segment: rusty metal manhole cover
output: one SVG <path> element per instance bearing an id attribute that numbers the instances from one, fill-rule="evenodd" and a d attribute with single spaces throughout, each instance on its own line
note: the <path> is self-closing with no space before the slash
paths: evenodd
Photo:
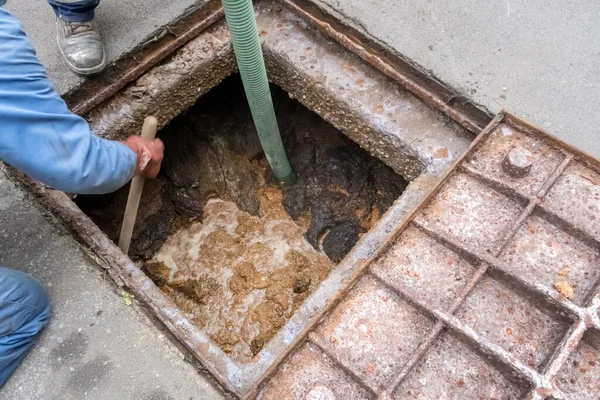
<path id="1" fill-rule="evenodd" d="M 329 312 L 283 362 L 259 394 L 259 399 L 364 399 L 368 398 L 423 399 L 474 399 L 552 398 L 593 399 L 600 394 L 600 296 L 597 291 L 600 272 L 600 168 L 597 162 L 509 115 L 501 114 L 489 125 L 431 195 L 426 198 L 380 250 L 351 289 Z"/>

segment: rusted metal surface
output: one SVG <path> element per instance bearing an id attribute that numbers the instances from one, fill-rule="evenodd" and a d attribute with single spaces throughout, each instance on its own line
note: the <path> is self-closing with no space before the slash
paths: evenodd
<path id="1" fill-rule="evenodd" d="M 568 323 L 541 311 L 529 299 L 513 290 L 502 282 L 486 277 L 476 287 L 456 313 L 458 319 L 475 330 L 480 332 L 492 342 L 498 344 L 531 368 L 541 369 L 567 331 Z"/>
<path id="2" fill-rule="evenodd" d="M 123 140 L 134 132 L 139 131 L 146 115 L 156 116 L 160 128 L 164 127 L 169 121 L 190 107 L 198 98 L 209 91 L 237 69 L 228 33 L 223 21 L 212 26 L 172 54 L 169 60 L 150 70 L 98 107 L 86 115 L 92 130 L 98 136 L 114 140 Z"/>
<path id="3" fill-rule="evenodd" d="M 338 42 L 387 76 L 393 79 L 432 107 L 441 111 L 473 133 L 478 134 L 490 121 L 492 117 L 482 109 L 477 107 L 461 96 L 400 56 L 394 54 L 360 32 L 345 25 L 334 17 L 328 14 L 309 1 L 303 0 L 278 0 L 300 16 L 321 32 Z"/>
<path id="4" fill-rule="evenodd" d="M 295 349 L 303 344 L 311 331 L 315 329 L 322 321 L 324 317 L 334 309 L 340 301 L 363 275 L 374 261 L 381 257 L 415 217 L 421 208 L 431 200 L 453 173 L 454 166 L 459 165 L 469 153 L 465 151 L 456 161 L 453 167 L 446 170 L 442 176 L 427 185 L 431 189 L 423 196 L 413 203 L 414 205 L 388 234 L 375 251 L 354 270 L 351 275 L 348 275 L 338 290 L 322 308 L 319 313 L 315 314 L 311 319 L 290 343 L 286 350 L 279 355 L 277 359 L 265 372 L 243 398 L 251 399 L 261 395 L 261 390 L 265 383 L 277 372 L 279 367 L 293 354 Z M 498 115 L 474 141 L 472 147 L 481 142 L 504 116 Z M 418 347 L 415 353 L 419 352 L 441 332 L 443 326 L 439 321 L 434 328 L 434 330 L 425 343 Z M 466 288 L 468 290 L 477 282 L 472 280 Z M 409 363 L 417 361 L 414 354 Z M 452 305 L 453 310 L 458 306 L 456 302 Z M 461 297 L 467 296 L 465 292 Z"/>
<path id="5" fill-rule="evenodd" d="M 489 252 L 496 252 L 502 244 L 503 235 L 517 220 L 522 210 L 519 204 L 511 201 L 503 195 L 490 189 L 475 179 L 465 174 L 456 174 L 451 180 L 417 218 L 417 222 L 434 231 L 439 232 L 457 241 L 466 243 L 471 247 L 482 249 Z M 492 220 L 490 216 L 490 210 L 497 210 L 498 214 Z"/>
<path id="6" fill-rule="evenodd" d="M 477 134 L 491 119 L 490 114 L 443 84 L 400 56 L 392 54 L 389 49 L 385 49 L 374 40 L 340 22 L 311 3 L 303 0 L 279 0 L 283 5 L 299 15 L 312 27 L 324 33 L 333 39 L 387 76 L 394 80 L 432 107 L 443 112 L 472 133 Z M 224 17 L 220 0 L 208 0 L 200 7 L 170 24 L 160 28 L 150 39 L 114 62 L 101 74 L 87 80 L 65 96 L 65 100 L 72 111 L 77 114 L 84 115 L 108 99 L 128 84 L 159 63 L 176 50 Z M 254 1 L 258 5 L 266 4 L 270 8 L 270 1 Z"/>
<path id="7" fill-rule="evenodd" d="M 449 306 L 459 295 L 461 291 L 468 283 L 470 279 L 476 272 L 477 268 L 415 227 L 409 227 L 403 234 L 403 240 L 392 244 L 387 252 L 372 265 L 371 270 L 380 279 L 411 298 L 423 304 L 428 303 L 432 307 L 442 309 Z"/>
<path id="8" fill-rule="evenodd" d="M 214 374 L 224 387 L 239 396 L 252 395 L 252 390 L 263 375 L 270 375 L 279 361 L 286 358 L 288 350 L 304 340 L 304 335 L 319 323 L 322 310 L 332 307 L 350 288 L 366 267 L 365 261 L 400 223 L 417 202 L 435 186 L 452 161 L 464 153 L 471 139 L 470 134 L 439 112 L 423 104 L 414 96 L 352 54 L 347 54 L 341 46 L 326 40 L 302 26 L 302 21 L 287 10 L 275 14 L 259 7 L 257 20 L 263 33 L 265 56 L 278 83 L 292 76 L 300 79 L 289 85 L 290 94 L 305 100 L 317 86 L 334 101 L 308 104 L 325 119 L 333 109 L 346 117 L 340 120 L 340 126 L 344 132 L 357 131 L 358 125 L 375 126 L 368 131 L 355 133 L 356 140 L 362 145 L 378 146 L 385 137 L 394 137 L 394 146 L 382 150 L 381 156 L 386 156 L 398 166 L 414 170 L 418 176 L 373 229 L 363 236 L 353 250 L 294 314 L 285 325 L 250 362 L 236 362 L 220 351 L 214 351 L 213 344 L 203 346 L 193 345 L 193 339 L 205 344 L 206 336 L 194 329 L 190 332 L 188 325 L 179 319 L 180 313 L 161 313 L 150 306 L 151 311 L 186 344 L 194 356 Z M 195 102 L 197 98 L 235 70 L 226 24 L 222 21 L 211 26 L 171 55 L 169 59 L 144 74 L 99 107 L 86 115 L 95 133 L 106 138 L 121 139 L 138 129 L 145 115 L 156 114 L 161 126 Z M 298 68 L 295 62 L 306 54 L 305 46 L 331 60 L 325 67 L 334 71 L 320 71 L 305 64 Z M 56 213 L 70 225 L 80 223 L 83 217 L 80 211 L 74 219 L 68 211 L 73 205 L 62 204 L 68 199 L 54 197 Z M 114 250 L 102 248 L 108 243 L 105 237 L 101 243 L 82 232 L 81 240 L 101 256 Z M 362 99 L 360 91 L 371 90 L 373 107 L 360 109 L 361 100 L 351 104 L 348 99 Z M 405 147 L 414 148 L 421 168 L 416 170 L 411 161 L 400 156 Z M 124 281 L 134 292 L 145 291 L 148 283 L 140 278 Z M 334 95 L 340 90 L 333 82 L 340 77 L 350 82 L 341 101 Z M 390 111 L 382 114 L 376 106 L 382 102 L 391 106 Z M 278 23 L 283 27 L 276 38 L 270 39 L 266 29 L 277 35 Z M 154 286 L 148 295 L 136 296 L 144 301 L 157 290 Z M 356 73 L 363 74 L 362 88 L 357 82 Z M 320 78 L 330 76 L 331 83 L 321 84 Z M 342 368 L 351 378 L 354 373 L 348 368 Z M 302 81 L 313 82 L 314 86 L 300 85 Z M 304 41 L 304 47 L 294 46 L 298 41 Z M 118 271 L 124 267 L 118 264 L 113 267 Z M 346 69 L 338 71 L 341 62 Z M 288 32 L 288 25 L 296 27 Z M 80 227 L 71 227 L 76 233 Z M 373 392 L 368 385 L 362 386 Z"/>
<path id="9" fill-rule="evenodd" d="M 387 382 L 395 375 L 419 344 L 421 337 L 433 329 L 434 322 L 417 311 L 393 292 L 368 275 L 361 279 L 338 307 L 328 316 L 327 321 L 318 328 L 310 337 L 311 342 L 316 343 L 348 368 L 375 392 L 386 386 Z"/>
<path id="10" fill-rule="evenodd" d="M 481 395 L 485 395 L 485 398 L 510 399 L 519 398 L 523 393 L 523 388 L 516 387 L 498 370 L 484 361 L 478 354 L 450 334 L 445 333 L 429 348 L 410 375 L 400 384 L 393 394 L 393 398 L 400 399 L 412 398 L 421 399 L 437 399 L 441 398 L 454 399 L 470 399 L 477 398 Z"/>
<path id="11" fill-rule="evenodd" d="M 73 113 L 84 115 L 119 91 L 129 83 L 136 79 L 149 69 L 218 21 L 224 17 L 220 0 L 209 0 L 198 9 L 171 24 L 161 28 L 154 38 L 138 47 L 109 66 L 101 75 L 87 80 L 76 89 L 65 96 L 65 100 Z"/>
<path id="12" fill-rule="evenodd" d="M 576 351 L 572 352 L 559 373 L 556 381 L 564 393 L 574 400 L 592 398 L 588 395 L 598 395 L 600 391 L 600 343 L 596 343 L 592 345 L 583 342 Z"/>
<path id="13" fill-rule="evenodd" d="M 566 219 L 571 223 L 582 231 L 587 233 L 596 241 L 600 241 L 600 174 L 580 163 L 573 163 L 567 167 L 565 173 L 559 179 L 553 188 L 544 199 L 542 207 L 555 214 L 561 219 Z M 574 210 L 578 210 L 575 214 Z"/>
<path id="14" fill-rule="evenodd" d="M 566 146 L 510 115 L 501 114 L 475 142 L 439 186 L 396 231 L 368 263 L 365 273 L 355 278 L 357 283 L 336 305 L 326 312 L 303 346 L 316 343 L 327 356 L 373 392 L 371 398 L 465 399 L 484 393 L 486 398 L 505 399 L 521 398 L 588 399 L 597 398 L 600 373 L 598 314 L 600 310 L 600 244 L 596 219 L 592 218 L 599 204 L 598 162 Z M 505 157 L 518 147 L 532 165 L 518 179 L 512 171 L 503 168 Z M 294 385 L 297 378 L 289 375 L 283 383 L 278 371 L 259 393 L 262 399 L 274 399 L 269 395 L 272 385 Z M 405 323 L 417 328 L 417 335 Z M 388 316 L 391 308 L 397 317 Z"/>
<path id="15" fill-rule="evenodd" d="M 289 399 L 337 399 L 360 400 L 372 398 L 373 394 L 354 379 L 348 373 L 325 354 L 315 345 L 311 343 L 306 343 L 294 355 L 282 370 L 274 384 L 262 394 L 266 398 Z"/>
<path id="16" fill-rule="evenodd" d="M 264 53 L 270 79 L 375 156 L 379 158 L 408 180 L 414 179 L 433 166 L 441 172 L 466 149 L 472 140 L 471 134 L 440 112 L 430 108 L 419 99 L 339 45 L 305 28 L 303 20 L 273 1 L 263 1 L 257 8 L 257 23 L 262 36 Z M 103 137 L 122 140 L 138 128 L 146 114 L 156 115 L 160 127 L 193 104 L 197 98 L 236 69 L 226 25 L 221 21 L 208 29 L 173 54 L 168 61 L 152 69 L 86 116 L 96 134 Z"/>

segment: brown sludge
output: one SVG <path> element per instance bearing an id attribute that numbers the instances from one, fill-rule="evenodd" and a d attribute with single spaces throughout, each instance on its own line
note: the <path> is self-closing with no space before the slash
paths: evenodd
<path id="1" fill-rule="evenodd" d="M 238 78 L 230 78 L 158 133 L 167 148 L 160 177 L 145 186 L 129 255 L 143 262 L 145 271 L 161 289 L 167 293 L 194 323 L 237 361 L 248 361 L 261 350 L 335 266 L 354 246 L 362 234 L 370 230 L 406 187 L 406 182 L 380 161 L 370 156 L 327 123 L 290 98 L 281 89 L 273 88 L 274 101 L 285 147 L 298 178 L 297 184 L 284 192 L 278 187 L 264 158 Z M 107 196 L 80 196 L 77 200 L 79 206 L 114 240 L 118 234 L 127 193 L 126 189 Z"/>
<path id="2" fill-rule="evenodd" d="M 292 221 L 281 205 L 281 190 L 269 187 L 259 193 L 260 204 L 258 217 L 239 210 L 235 203 L 218 199 L 209 200 L 204 209 L 203 222 L 197 222 L 171 236 L 153 259 L 153 265 L 163 268 L 153 268 L 154 280 L 159 282 L 163 276 L 170 276 L 160 288 L 171 295 L 179 307 L 225 351 L 238 360 L 250 359 L 270 340 L 303 301 L 328 274 L 335 264 L 322 253 L 314 249 L 304 238 L 304 232 Z"/>

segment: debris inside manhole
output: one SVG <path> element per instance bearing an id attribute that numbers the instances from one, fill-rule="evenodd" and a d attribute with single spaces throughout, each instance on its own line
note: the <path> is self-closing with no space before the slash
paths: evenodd
<path id="1" fill-rule="evenodd" d="M 574 289 L 572 285 L 567 281 L 563 280 L 557 280 L 554 284 L 554 288 L 560 293 L 568 299 L 571 300 L 575 299 L 574 298 Z"/>
<path id="2" fill-rule="evenodd" d="M 167 293 L 195 324 L 236 360 L 247 361 L 259 352 L 345 255 L 353 248 L 359 238 L 373 226 L 405 189 L 407 183 L 383 163 L 369 154 L 278 88 L 273 86 L 273 95 L 283 140 L 292 165 L 298 176 L 297 184 L 282 192 L 265 162 L 238 77 L 232 77 L 202 98 L 186 112 L 175 119 L 159 133 L 166 147 L 163 169 L 158 179 L 146 183 L 129 255 L 144 264 L 144 270 L 163 291 Z M 78 196 L 77 203 L 113 240 L 117 238 L 127 193 L 126 188 L 109 196 Z"/>

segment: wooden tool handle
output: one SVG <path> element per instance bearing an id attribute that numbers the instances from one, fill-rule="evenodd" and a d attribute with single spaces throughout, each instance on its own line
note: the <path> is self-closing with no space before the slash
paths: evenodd
<path id="1" fill-rule="evenodd" d="M 143 176 L 135 176 L 132 180 L 128 197 L 119 240 L 119 248 L 126 254 L 128 253 L 138 209 L 144 184 L 144 180 Z M 147 116 L 144 121 L 141 137 L 146 140 L 150 141 L 154 140 L 157 129 L 157 119 L 152 116 Z"/>

